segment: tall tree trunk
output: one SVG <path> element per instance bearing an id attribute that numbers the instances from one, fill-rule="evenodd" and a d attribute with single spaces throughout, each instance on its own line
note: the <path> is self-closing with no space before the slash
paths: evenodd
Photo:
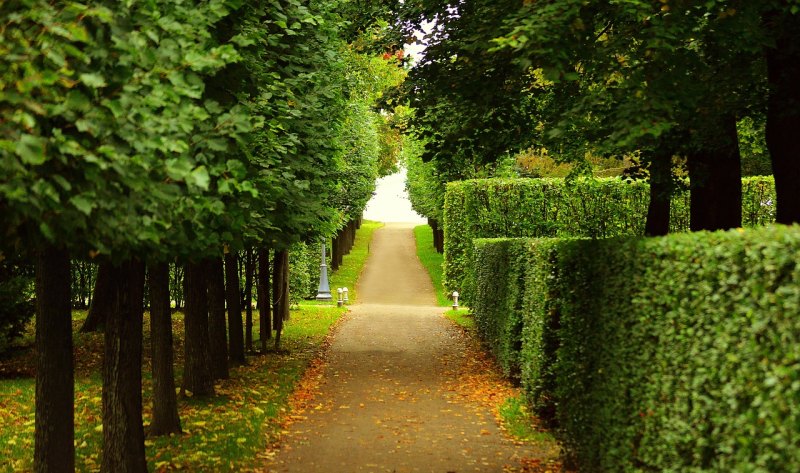
<path id="1" fill-rule="evenodd" d="M 72 333 L 72 321 L 70 305 L 70 262 L 68 252 L 48 246 L 38 253 L 36 271 L 36 294 L 37 310 L 35 322 L 36 367 L 34 471 L 38 473 L 73 472 L 75 467 L 74 432 L 74 379 Z"/>
<path id="2" fill-rule="evenodd" d="M 218 256 L 209 260 L 208 267 L 208 290 L 210 351 L 212 376 L 216 379 L 229 379 L 225 304 L 224 269 L 222 257 Z"/>
<path id="3" fill-rule="evenodd" d="M 103 450 L 101 472 L 147 472 L 142 415 L 142 382 L 141 375 L 142 357 L 143 301 L 145 277 L 145 266 L 141 261 L 131 260 L 112 267 L 109 273 L 113 298 L 112 310 L 107 314 L 104 333 L 103 388 L 102 396 L 103 412 Z"/>
<path id="4" fill-rule="evenodd" d="M 249 247 L 246 252 L 245 275 L 245 309 L 246 313 L 245 330 L 245 345 L 247 352 L 253 353 L 253 339 L 252 335 L 253 331 L 253 309 L 252 305 L 253 295 L 253 291 L 254 259 L 253 250 Z"/>
<path id="5" fill-rule="evenodd" d="M 339 241 L 340 239 L 338 231 L 333 238 L 331 244 L 331 249 L 330 256 L 331 260 L 330 269 L 335 272 L 339 267 L 339 256 L 338 256 L 340 249 Z"/>
<path id="6" fill-rule="evenodd" d="M 186 288 L 186 304 L 184 321 L 185 329 L 185 357 L 182 389 L 196 396 L 214 395 L 214 387 L 210 364 L 208 312 L 207 297 L 206 263 L 188 263 L 185 272 Z"/>
<path id="7" fill-rule="evenodd" d="M 765 55 L 767 64 L 769 92 L 766 132 L 766 141 L 771 157 L 777 200 L 776 219 L 777 223 L 790 224 L 800 222 L 800 140 L 798 136 L 800 129 L 800 74 L 800 15 L 777 12 L 766 19 L 768 28 L 777 34 L 774 48 L 768 48 Z"/>
<path id="8" fill-rule="evenodd" d="M 113 302 L 113 293 L 111 277 L 111 265 L 107 261 L 99 264 L 93 295 L 93 299 L 89 311 L 80 331 L 83 333 L 95 332 L 102 329 L 109 312 L 112 310 Z"/>
<path id="9" fill-rule="evenodd" d="M 717 129 L 720 135 L 711 137 L 706 148 L 690 153 L 687 162 L 691 184 L 690 199 L 690 227 L 692 231 L 709 230 L 720 230 L 740 227 L 742 216 L 741 168 L 735 117 L 731 115 L 720 117 Z"/>
<path id="10" fill-rule="evenodd" d="M 243 333 L 243 326 L 240 295 L 240 285 L 238 263 L 238 259 L 235 253 L 225 253 L 226 298 L 228 313 L 229 355 L 231 361 L 235 364 L 245 364 L 245 357 Z"/>
<path id="11" fill-rule="evenodd" d="M 258 304 L 260 316 L 259 325 L 260 347 L 262 354 L 267 352 L 267 340 L 272 339 L 271 324 L 272 326 L 270 300 L 270 291 L 269 287 L 270 281 L 270 269 L 269 248 L 264 247 L 259 249 L 258 254 L 258 274 L 257 283 L 258 295 Z"/>
<path id="12" fill-rule="evenodd" d="M 672 153 L 670 147 L 661 147 L 653 152 L 649 168 L 650 172 L 650 197 L 645 228 L 645 235 L 650 236 L 661 236 L 669 234 L 671 197 L 673 188 L 672 171 Z"/>
<path id="13" fill-rule="evenodd" d="M 276 333 L 275 346 L 276 351 L 280 349 L 280 343 L 283 325 L 283 321 L 289 319 L 289 250 L 276 251 L 274 260 L 273 281 L 273 292 L 274 298 L 273 309 Z"/>
<path id="14" fill-rule="evenodd" d="M 171 314 L 169 284 L 169 263 L 158 263 L 149 266 L 148 271 L 151 301 L 150 314 L 153 391 L 153 415 L 150 427 L 150 434 L 156 436 L 182 432 L 177 406 L 177 398 L 175 390 L 173 338 Z"/>

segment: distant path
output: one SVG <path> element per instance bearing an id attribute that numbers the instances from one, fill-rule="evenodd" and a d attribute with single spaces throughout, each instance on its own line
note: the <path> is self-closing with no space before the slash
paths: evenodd
<path id="1" fill-rule="evenodd" d="M 304 414 L 306 418 L 293 424 L 282 441 L 281 448 L 274 461 L 268 464 L 268 471 L 313 473 L 318 472 L 502 472 L 507 465 L 518 469 L 520 457 L 534 453 L 507 440 L 499 430 L 491 412 L 461 400 L 451 389 L 464 352 L 464 336 L 441 315 L 443 308 L 435 306 L 434 291 L 427 274 L 416 256 L 412 225 L 389 224 L 374 233 L 368 261 L 358 287 L 360 303 L 352 307 L 352 313 L 339 329 L 332 346 L 314 407 Z"/>

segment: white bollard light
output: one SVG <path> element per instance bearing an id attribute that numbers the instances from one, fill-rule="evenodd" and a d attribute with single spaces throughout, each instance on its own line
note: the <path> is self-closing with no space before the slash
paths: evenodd
<path id="1" fill-rule="evenodd" d="M 348 304 L 349 302 L 348 293 L 348 289 L 349 288 L 345 287 L 343 289 L 343 300 L 344 304 Z"/>
<path id="2" fill-rule="evenodd" d="M 453 300 L 453 304 L 452 308 L 453 310 L 457 310 L 459 306 L 458 303 L 459 292 L 455 291 L 452 294 Z"/>
<path id="3" fill-rule="evenodd" d="M 337 305 L 338 307 L 342 307 L 343 305 L 343 289 L 341 288 L 337 288 L 338 299 L 337 300 Z"/>

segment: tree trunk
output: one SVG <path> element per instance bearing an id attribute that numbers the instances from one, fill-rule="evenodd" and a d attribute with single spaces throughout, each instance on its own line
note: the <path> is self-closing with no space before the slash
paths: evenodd
<path id="1" fill-rule="evenodd" d="M 143 316 L 143 296 L 145 277 L 145 265 L 137 260 L 132 260 L 110 268 L 109 274 L 113 299 L 112 309 L 107 315 L 104 332 L 103 389 L 102 395 L 103 413 L 103 450 L 101 472 L 147 472 L 142 415 L 142 381 L 141 377 Z"/>
<path id="2" fill-rule="evenodd" d="M 177 406 L 177 398 L 175 390 L 173 338 L 171 314 L 169 284 L 169 263 L 159 263 L 150 266 L 148 270 L 151 299 L 150 315 L 152 362 L 153 394 L 153 413 L 150 428 L 150 434 L 156 436 L 182 432 Z"/>
<path id="3" fill-rule="evenodd" d="M 261 248 L 258 252 L 258 305 L 260 316 L 259 327 L 260 343 L 260 347 L 262 354 L 267 352 L 267 340 L 272 338 L 271 327 L 272 322 L 271 318 L 270 297 L 270 291 L 269 287 L 270 281 L 270 273 L 269 248 Z"/>
<path id="4" fill-rule="evenodd" d="M 235 364 L 245 364 L 245 358 L 243 332 L 243 325 L 241 309 L 239 274 L 238 263 L 238 259 L 235 253 L 225 253 L 226 296 L 228 312 L 229 354 L 231 362 Z"/>
<path id="5" fill-rule="evenodd" d="M 662 236 L 669 233 L 670 223 L 670 209 L 673 186 L 672 177 L 672 154 L 666 146 L 654 151 L 652 155 L 649 169 L 650 173 L 650 197 L 645 228 L 645 235 L 650 236 Z"/>
<path id="6" fill-rule="evenodd" d="M 209 260 L 208 267 L 208 290 L 210 351 L 212 376 L 216 379 L 229 379 L 225 302 L 224 269 L 222 257 L 218 256 Z"/>
<path id="7" fill-rule="evenodd" d="M 289 250 L 275 251 L 273 278 L 273 289 L 274 301 L 273 308 L 276 334 L 275 343 L 275 350 L 280 350 L 280 342 L 283 325 L 283 321 L 289 318 L 289 276 L 288 272 L 289 266 Z"/>
<path id="8" fill-rule="evenodd" d="M 769 29 L 777 32 L 775 46 L 766 50 L 769 92 L 766 132 L 766 141 L 771 157 L 777 199 L 776 222 L 784 224 L 800 223 L 800 140 L 798 136 L 800 129 L 800 63 L 800 15 L 791 15 L 778 13 L 767 19 Z"/>
<path id="9" fill-rule="evenodd" d="M 720 135 L 712 137 L 705 149 L 697 150 L 690 153 L 687 163 L 691 183 L 690 200 L 690 227 L 692 231 L 709 230 L 721 230 L 740 227 L 742 216 L 741 168 L 735 117 L 725 116 L 720 118 L 717 130 Z"/>
<path id="10" fill-rule="evenodd" d="M 99 264 L 93 295 L 93 299 L 89 311 L 80 331 L 84 333 L 96 332 L 102 329 L 109 312 L 112 310 L 113 300 L 112 282 L 110 274 L 111 270 L 110 263 L 104 262 Z"/>
<path id="11" fill-rule="evenodd" d="M 333 238 L 331 244 L 331 250 L 330 254 L 331 262 L 330 267 L 331 271 L 336 271 L 339 266 L 339 255 L 340 247 L 339 243 L 340 237 L 338 231 L 337 233 Z"/>
<path id="12" fill-rule="evenodd" d="M 75 467 L 74 432 L 74 379 L 72 333 L 72 321 L 70 305 L 70 259 L 66 251 L 50 247 L 38 252 L 36 272 L 36 301 L 37 305 L 35 342 L 36 350 L 35 425 L 34 472 L 73 472 Z"/>
<path id="13" fill-rule="evenodd" d="M 246 251 L 245 276 L 245 309 L 246 313 L 245 330 L 245 345 L 247 352 L 253 352 L 253 340 L 252 336 L 253 328 L 253 312 L 252 308 L 253 292 L 254 257 L 252 248 Z"/>
<path id="14" fill-rule="evenodd" d="M 185 356 L 183 382 L 183 392 L 189 391 L 196 396 L 214 395 L 213 379 L 210 366 L 209 337 L 206 270 L 208 266 L 204 263 L 188 263 L 185 271 L 186 289 L 186 304 L 184 321 L 185 329 Z"/>

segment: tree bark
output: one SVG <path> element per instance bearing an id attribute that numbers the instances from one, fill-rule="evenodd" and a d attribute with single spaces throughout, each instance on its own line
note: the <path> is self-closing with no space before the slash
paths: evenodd
<path id="1" fill-rule="evenodd" d="M 104 332 L 103 389 L 102 395 L 103 413 L 103 450 L 101 472 L 147 472 L 142 415 L 142 381 L 141 377 L 142 355 L 143 304 L 145 274 L 145 265 L 137 260 L 130 260 L 111 268 L 109 273 L 114 301 L 111 310 L 107 315 Z"/>
<path id="2" fill-rule="evenodd" d="M 645 235 L 650 236 L 661 236 L 669 234 L 671 198 L 673 189 L 672 174 L 672 153 L 664 148 L 656 149 L 651 158 L 650 169 L 650 197 L 645 228 Z"/>
<path id="3" fill-rule="evenodd" d="M 208 260 L 208 294 L 209 316 L 209 338 L 212 376 L 216 379 L 229 379 L 225 302 L 224 269 L 222 257 L 218 256 Z"/>
<path id="4" fill-rule="evenodd" d="M 283 325 L 283 321 L 289 319 L 289 279 L 288 275 L 289 263 L 289 254 L 288 250 L 276 251 L 274 260 L 273 281 L 273 293 L 274 297 L 273 308 L 276 334 L 275 341 L 275 351 L 279 350 Z"/>
<path id="5" fill-rule="evenodd" d="M 183 382 L 182 389 L 191 393 L 196 396 L 214 395 L 213 379 L 210 366 L 208 312 L 206 270 L 208 266 L 204 263 L 190 263 L 186 265 L 185 276 L 187 290 L 184 322 L 185 328 L 185 356 Z"/>
<path id="6" fill-rule="evenodd" d="M 85 333 L 96 332 L 102 329 L 109 312 L 112 310 L 113 302 L 113 294 L 112 283 L 110 274 L 111 270 L 111 265 L 107 261 L 99 264 L 93 295 L 93 299 L 86 318 L 80 332 Z"/>
<path id="7" fill-rule="evenodd" d="M 777 12 L 766 19 L 768 28 L 776 33 L 775 47 L 766 49 L 766 56 L 769 91 L 766 131 L 766 142 L 770 153 L 775 183 L 775 189 L 777 198 L 776 221 L 783 224 L 800 223 L 800 153 L 800 140 L 797 135 L 800 130 L 800 64 L 800 16 Z"/>
<path id="8" fill-rule="evenodd" d="M 169 285 L 169 263 L 157 263 L 149 266 L 148 271 L 151 300 L 150 315 L 152 362 L 153 394 L 153 414 L 150 426 L 150 434 L 156 436 L 182 432 L 177 406 L 177 398 L 175 388 L 173 339 Z"/>
<path id="9" fill-rule="evenodd" d="M 719 123 L 716 129 L 720 134 L 709 138 L 706 148 L 690 152 L 687 163 L 691 183 L 690 198 L 690 230 L 695 231 L 707 230 L 711 231 L 741 227 L 742 210 L 741 168 L 735 116 L 724 116 L 719 118 Z"/>
<path id="10" fill-rule="evenodd" d="M 73 472 L 75 467 L 74 430 L 74 379 L 72 333 L 72 321 L 70 305 L 70 262 L 68 252 L 48 246 L 37 254 L 36 281 L 36 300 L 37 304 L 35 345 L 36 349 L 35 424 L 34 469 L 37 473 Z"/>
<path id="11" fill-rule="evenodd" d="M 247 352 L 253 352 L 253 339 L 252 334 L 253 330 L 253 310 L 252 306 L 253 294 L 253 289 L 254 259 L 253 250 L 249 248 L 246 252 L 245 275 L 245 309 L 246 313 L 245 330 L 245 345 Z"/>
<path id="12" fill-rule="evenodd" d="M 258 292 L 258 305 L 260 317 L 259 324 L 260 347 L 262 354 L 267 352 L 267 340 L 272 339 L 272 324 L 270 302 L 270 273 L 269 248 L 261 248 L 258 252 L 258 282 L 257 286 Z"/>
<path id="13" fill-rule="evenodd" d="M 331 244 L 331 250 L 330 254 L 331 262 L 330 267 L 331 271 L 336 271 L 339 266 L 339 255 L 340 247 L 339 243 L 340 237 L 338 231 L 333 238 Z"/>
<path id="14" fill-rule="evenodd" d="M 241 365 L 245 363 L 245 357 L 243 333 L 243 326 L 240 295 L 240 285 L 238 263 L 238 259 L 235 253 L 225 253 L 226 298 L 228 314 L 229 354 L 231 362 Z"/>

